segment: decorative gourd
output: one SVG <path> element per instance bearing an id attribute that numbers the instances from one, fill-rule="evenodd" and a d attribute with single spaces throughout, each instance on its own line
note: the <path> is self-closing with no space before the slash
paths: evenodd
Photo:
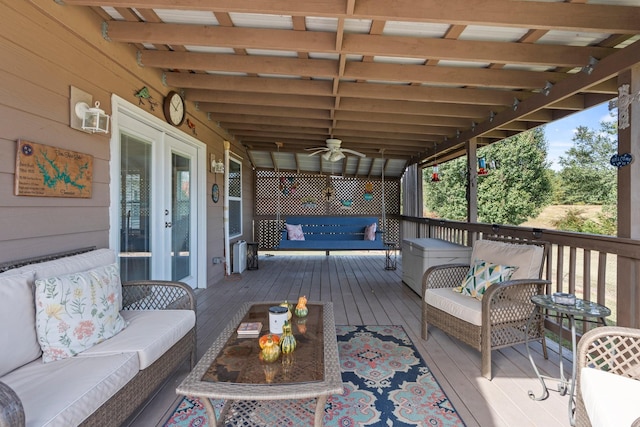
<path id="1" fill-rule="evenodd" d="M 276 345 L 280 345 L 279 344 L 280 337 L 277 335 L 269 333 L 269 334 L 264 335 L 259 338 L 259 345 L 262 350 L 264 348 L 266 344 L 268 339 L 270 339 L 274 341 Z"/>
<path id="2" fill-rule="evenodd" d="M 292 314 L 293 304 L 292 304 L 285 300 L 284 302 L 280 304 L 280 306 L 285 307 L 286 307 L 288 311 L 287 314 L 287 320 L 290 320 L 292 316 Z"/>
<path id="3" fill-rule="evenodd" d="M 301 317 L 306 317 L 308 313 L 308 309 L 306 305 L 307 301 L 307 300 L 306 296 L 300 296 L 298 300 L 297 307 L 296 305 L 295 312 L 296 316 Z"/>
<path id="4" fill-rule="evenodd" d="M 280 342 L 280 347 L 283 354 L 287 354 L 291 353 L 295 350 L 296 346 L 296 340 L 292 333 L 291 325 L 289 321 L 285 321 L 283 325 L 283 333 Z"/>
<path id="5" fill-rule="evenodd" d="M 280 355 L 280 348 L 278 344 L 270 337 L 272 336 L 267 335 L 267 339 L 264 346 L 261 351 L 262 361 L 270 363 L 276 361 Z"/>

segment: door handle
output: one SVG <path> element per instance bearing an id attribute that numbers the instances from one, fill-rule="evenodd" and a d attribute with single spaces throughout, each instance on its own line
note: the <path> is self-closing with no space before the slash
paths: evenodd
<path id="1" fill-rule="evenodd" d="M 172 223 L 170 222 L 165 222 L 165 228 L 170 228 L 172 227 Z"/>

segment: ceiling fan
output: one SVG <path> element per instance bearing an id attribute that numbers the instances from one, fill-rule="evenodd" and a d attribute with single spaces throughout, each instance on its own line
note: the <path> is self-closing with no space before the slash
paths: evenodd
<path id="1" fill-rule="evenodd" d="M 332 162 L 340 160 L 346 157 L 344 153 L 350 153 L 362 157 L 366 157 L 366 155 L 362 153 L 353 150 L 347 149 L 342 149 L 341 146 L 342 141 L 340 139 L 330 138 L 326 140 L 326 147 L 320 147 L 308 148 L 304 150 L 310 151 L 314 151 L 308 155 L 311 156 L 324 152 L 321 157 L 325 160 Z"/>

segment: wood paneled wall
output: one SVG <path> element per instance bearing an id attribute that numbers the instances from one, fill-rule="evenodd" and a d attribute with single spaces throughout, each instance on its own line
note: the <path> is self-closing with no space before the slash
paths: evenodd
<path id="1" fill-rule="evenodd" d="M 70 86 L 75 86 L 93 95 L 107 113 L 111 115 L 111 95 L 115 94 L 137 105 L 135 92 L 146 85 L 158 106 L 151 112 L 148 101 L 139 107 L 162 119 L 161 105 L 164 95 L 174 88 L 164 86 L 160 72 L 138 66 L 136 59 L 136 46 L 108 42 L 102 36 L 102 18 L 98 10 L 61 5 L 51 0 L 14 1 L 0 0 L 0 116 L 0 262 L 86 246 L 108 247 L 110 191 L 110 136 L 86 134 L 69 127 L 69 100 Z M 16 144 L 17 139 L 23 139 L 94 155 L 93 196 L 89 199 L 13 196 Z M 228 139 L 232 141 L 232 150 L 243 156 L 244 147 L 233 142 L 224 131 L 187 101 L 187 116 L 196 124 L 197 138 L 208 144 L 207 163 L 211 152 L 219 159 L 223 156 L 222 140 Z M 211 257 L 223 256 L 222 199 L 216 205 L 207 196 L 207 230 L 201 233 L 207 238 L 208 278 L 223 274 L 222 265 L 210 265 Z M 244 159 L 245 193 L 245 212 L 253 211 L 253 200 L 250 164 Z M 209 192 L 215 179 L 222 188 L 222 179 L 208 171 L 205 191 Z M 251 217 L 245 219 L 245 239 L 251 240 Z M 180 130 L 194 135 L 185 123 Z"/>

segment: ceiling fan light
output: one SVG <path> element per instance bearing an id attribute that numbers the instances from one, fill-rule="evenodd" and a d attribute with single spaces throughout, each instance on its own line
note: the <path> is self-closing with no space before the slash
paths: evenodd
<path id="1" fill-rule="evenodd" d="M 342 159 L 345 158 L 345 154 L 340 151 L 336 151 L 330 154 L 330 161 L 334 162 Z"/>

